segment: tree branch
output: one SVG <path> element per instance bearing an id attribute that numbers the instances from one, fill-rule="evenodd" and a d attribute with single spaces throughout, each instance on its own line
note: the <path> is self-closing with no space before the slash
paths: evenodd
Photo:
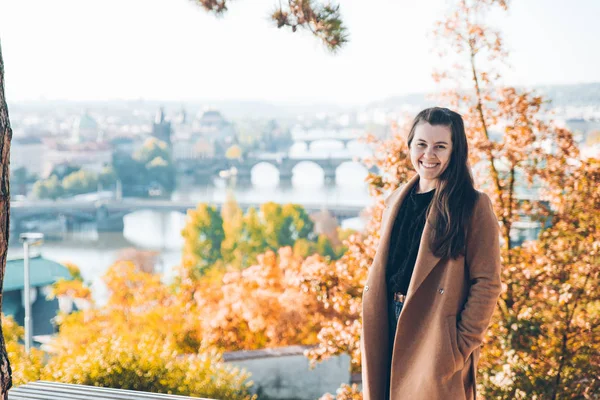
<path id="1" fill-rule="evenodd" d="M 340 6 L 329 2 L 324 5 L 316 3 L 311 0 L 288 0 L 287 5 L 283 6 L 281 0 L 279 0 L 279 5 L 271 14 L 271 18 L 276 24 L 279 29 L 285 26 L 291 27 L 292 32 L 296 32 L 300 28 L 310 31 L 313 35 L 320 39 L 330 51 L 335 52 L 339 50 L 348 40 L 347 28 L 343 24 L 340 13 Z M 220 16 L 224 15 L 227 10 L 228 12 L 227 4 L 229 0 L 191 0 L 208 12 Z"/>
<path id="2" fill-rule="evenodd" d="M 271 16 L 272 20 L 276 22 L 278 29 L 288 25 L 294 33 L 299 27 L 308 30 L 315 36 L 321 39 L 328 49 L 333 52 L 339 50 L 348 40 L 347 28 L 343 24 L 339 10 L 340 6 L 330 3 L 325 5 L 315 4 L 310 0 L 288 0 L 288 6 L 284 9 L 280 3 L 279 8 L 275 9 Z"/>

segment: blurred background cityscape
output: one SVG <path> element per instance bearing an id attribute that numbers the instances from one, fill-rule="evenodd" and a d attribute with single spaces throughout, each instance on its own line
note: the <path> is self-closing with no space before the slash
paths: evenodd
<path id="1" fill-rule="evenodd" d="M 18 235 L 31 231 L 45 234 L 41 253 L 46 264 L 31 267 L 63 273 L 81 281 L 80 294 L 89 288 L 98 311 L 111 297 L 103 278 L 116 261 L 151 254 L 151 265 L 140 269 L 160 275 L 163 282 L 174 282 L 187 257 L 198 264 L 186 267 L 205 273 L 210 267 L 224 275 L 223 264 L 235 264 L 240 270 L 255 264 L 257 254 L 290 246 L 296 250 L 297 231 L 274 244 L 263 239 L 252 254 L 235 254 L 225 244 L 210 266 L 204 265 L 205 237 L 188 233 L 210 219 L 189 212 L 204 202 L 222 212 L 234 200 L 242 211 L 229 219 L 241 223 L 243 213 L 269 202 L 300 205 L 285 216 L 299 232 L 310 216 L 312 233 L 303 232 L 303 261 L 317 246 L 332 265 L 348 250 L 342 240 L 368 226 L 370 215 L 365 209 L 377 203 L 366 180 L 369 173 L 393 174 L 364 163 L 378 148 L 364 140 L 367 135 L 390 141 L 401 126 L 426 107 L 444 104 L 439 95 L 447 87 L 431 78 L 434 70 L 462 71 L 451 45 L 440 59 L 431 31 L 444 14 L 450 1 L 345 0 L 340 2 L 344 24 L 348 27 L 349 42 L 332 54 L 307 33 L 282 32 L 268 19 L 277 2 L 270 0 L 229 1 L 227 14 L 216 18 L 192 1 L 156 0 L 55 1 L 3 0 L 0 4 L 0 28 L 6 95 L 13 134 L 10 158 L 11 211 L 7 274 L 3 311 L 22 325 L 21 293 L 25 293 L 21 276 L 23 248 Z M 600 157 L 600 52 L 592 51 L 600 34 L 600 1 L 570 2 L 531 0 L 512 2 L 508 14 L 489 7 L 486 22 L 500 26 L 510 59 L 478 55 L 477 74 L 490 77 L 500 63 L 502 80 L 492 80 L 486 90 L 506 84 L 523 91 L 532 90 L 547 100 L 538 118 L 571 131 L 582 160 Z M 511 226 L 509 248 L 538 238 L 542 225 L 518 217 Z M 225 243 L 233 234 L 238 253 L 245 253 L 240 226 L 225 228 L 216 229 Z M 52 315 L 36 326 L 47 334 L 57 333 L 56 310 L 37 310 Z M 537 193 L 518 178 L 515 191 L 519 201 L 536 198 Z M 490 141 L 503 142 L 503 128 L 488 118 Z M 40 293 L 51 294 L 53 281 L 39 281 Z M 317 334 L 308 333 L 296 341 L 316 343 Z M 468 75 L 458 93 L 467 93 L 473 81 Z M 197 351 L 185 339 L 178 351 Z M 220 349 L 240 349 L 234 339 Z M 336 231 L 331 242 L 317 237 Z M 272 343 L 290 343 L 283 334 Z M 242 223 L 255 229 L 247 213 Z M 361 253 L 368 260 L 370 240 Z M 360 318 L 353 302 L 351 318 Z M 90 303 L 80 303 L 78 310 L 90 309 Z M 498 102 L 483 105 L 497 111 Z M 207 281 L 223 283 L 209 274 Z M 263 345 L 259 338 L 248 347 Z M 356 325 L 345 327 L 357 335 Z M 350 357 L 343 366 L 350 373 Z"/>
<path id="2" fill-rule="evenodd" d="M 230 189 L 242 207 L 257 206 L 267 201 L 301 204 L 313 213 L 329 210 L 344 228 L 360 229 L 364 224 L 360 217 L 361 210 L 372 203 L 364 179 L 369 171 L 360 161 L 372 153 L 370 147 L 358 139 L 370 132 L 384 139 L 391 133 L 390 122 L 400 122 L 435 102 L 424 93 L 384 99 L 361 107 L 283 107 L 262 102 L 223 102 L 215 108 L 199 104 L 149 101 L 73 102 L 55 101 L 16 103 L 10 107 L 13 136 L 11 155 L 12 193 L 11 254 L 22 252 L 16 239 L 22 231 L 39 231 L 47 234 L 44 255 L 52 259 L 72 262 L 81 266 L 83 275 L 97 282 L 120 249 L 131 247 L 161 252 L 157 267 L 167 274 L 180 262 L 183 239 L 179 233 L 185 225 L 185 210 L 203 202 L 222 206 Z M 539 87 L 552 101 L 555 118 L 573 131 L 582 153 L 597 157 L 600 153 L 600 83 Z M 127 205 L 111 208 L 103 220 L 99 212 L 103 204 L 109 207 L 116 198 Z M 229 175 L 236 170 L 235 180 Z"/>

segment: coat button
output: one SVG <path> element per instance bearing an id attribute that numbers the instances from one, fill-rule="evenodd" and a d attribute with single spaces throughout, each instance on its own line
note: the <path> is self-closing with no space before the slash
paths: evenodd
<path id="1" fill-rule="evenodd" d="M 365 292 L 369 290 L 369 286 L 367 284 L 364 289 L 365 291 Z"/>
<path id="2" fill-rule="evenodd" d="M 442 288 L 441 288 L 438 290 L 440 294 L 443 294 L 444 293 L 444 289 Z"/>

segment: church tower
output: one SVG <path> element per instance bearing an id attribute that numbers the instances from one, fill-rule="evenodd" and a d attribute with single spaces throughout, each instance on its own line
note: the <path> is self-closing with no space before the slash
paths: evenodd
<path id="1" fill-rule="evenodd" d="M 152 132 L 152 136 L 166 143 L 170 148 L 171 144 L 171 134 L 172 132 L 171 127 L 171 123 L 165 120 L 165 115 L 163 106 L 157 112 L 153 125 Z"/>

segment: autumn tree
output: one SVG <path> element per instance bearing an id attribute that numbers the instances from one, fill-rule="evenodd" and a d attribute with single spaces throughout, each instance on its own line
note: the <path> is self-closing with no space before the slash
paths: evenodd
<path id="1" fill-rule="evenodd" d="M 90 307 L 70 314 L 60 313 L 57 319 L 60 328 L 58 333 L 49 344 L 49 360 L 43 364 L 38 351 L 26 358 L 22 353 L 15 361 L 15 384 L 23 383 L 28 380 L 42 379 L 62 382 L 164 393 L 243 400 L 254 398 L 249 393 L 248 374 L 224 363 L 219 353 L 208 349 L 200 351 L 200 342 L 197 337 L 199 330 L 195 317 L 197 313 L 190 309 L 191 303 L 187 300 L 183 304 L 180 294 L 162 282 L 159 275 L 143 271 L 140 267 L 129 261 L 118 261 L 110 267 L 103 278 L 109 291 L 107 305 Z M 53 290 L 57 295 L 69 293 L 77 297 L 63 282 L 57 282 Z M 12 345 L 12 337 L 7 341 L 11 355 L 20 349 Z"/>
<path id="2" fill-rule="evenodd" d="M 316 344 L 319 328 L 330 316 L 317 299 L 305 290 L 303 264 L 304 259 L 294 255 L 290 247 L 284 247 L 275 252 L 269 250 L 257 257 L 255 264 L 243 270 L 230 270 L 220 280 L 212 283 L 200 282 L 194 294 L 195 306 L 199 312 L 197 322 L 202 328 L 202 340 L 204 346 L 215 347 L 222 350 L 246 350 L 302 344 Z"/>
<path id="3" fill-rule="evenodd" d="M 294 204 L 281 204 L 270 202 L 262 204 L 258 210 L 252 207 L 244 213 L 230 193 L 219 214 L 216 208 L 202 203 L 195 210 L 189 211 L 186 225 L 182 232 L 184 238 L 183 263 L 186 267 L 195 269 L 197 276 L 201 275 L 212 266 L 233 266 L 239 269 L 248 267 L 256 261 L 256 256 L 268 250 L 276 251 L 280 248 L 289 246 L 293 247 L 300 243 L 304 245 L 302 251 L 296 253 L 305 257 L 315 253 L 338 259 L 338 253 L 334 250 L 329 238 L 324 235 L 315 235 L 314 224 L 307 212 L 302 206 Z"/>
<path id="4" fill-rule="evenodd" d="M 600 390 L 600 295 L 597 288 L 600 283 L 600 160 L 589 159 L 580 164 L 555 192 L 560 192 L 561 204 L 552 214 L 552 224 L 542 232 L 538 240 L 511 250 L 513 260 L 505 274 L 508 284 L 514 285 L 517 299 L 508 320 L 502 320 L 502 314 L 493 322 L 485 355 L 480 366 L 484 379 L 481 392 L 484 398 L 499 398 L 503 399 L 524 398 L 556 399 L 569 398 L 593 398 Z"/>
<path id="5" fill-rule="evenodd" d="M 169 284 L 162 283 L 159 275 L 147 273 L 130 261 L 119 261 L 110 267 L 103 278 L 109 291 L 108 302 L 102 306 L 96 306 L 69 314 L 61 313 L 57 319 L 60 327 L 59 333 L 49 345 L 51 357 L 47 365 L 37 369 L 30 367 L 29 376 L 36 371 L 40 378 L 65 382 L 161 392 L 202 395 L 213 398 L 245 398 L 247 375 L 223 366 L 218 352 L 302 344 L 309 345 L 318 342 L 317 333 L 324 322 L 332 319 L 333 308 L 327 309 L 307 290 L 309 271 L 304 271 L 304 259 L 294 255 L 289 246 L 275 253 L 270 250 L 258 256 L 254 265 L 243 270 L 233 269 L 217 277 L 212 270 L 195 280 Z M 69 288 L 59 281 L 55 288 L 62 293 Z M 19 360 L 19 372 L 28 365 Z"/>
<path id="6" fill-rule="evenodd" d="M 4 337 L 9 358 L 12 368 L 12 377 L 14 385 L 20 385 L 32 381 L 39 380 L 41 371 L 43 367 L 44 355 L 42 351 L 34 347 L 30 349 L 30 353 L 28 355 L 23 344 L 24 338 L 24 328 L 18 325 L 12 316 L 4 316 L 2 313 L 2 324 L 4 331 Z"/>
<path id="7" fill-rule="evenodd" d="M 455 82 L 454 88 L 445 93 L 445 98 L 464 115 L 472 153 L 472 165 L 481 172 L 477 178 L 490 184 L 481 186 L 492 198 L 501 227 L 504 290 L 482 353 L 480 367 L 483 377 L 483 395 L 498 398 L 562 398 L 566 394 L 577 397 L 593 392 L 597 386 L 598 366 L 583 339 L 593 334 L 589 324 L 589 306 L 593 310 L 597 297 L 591 290 L 598 285 L 598 264 L 583 255 L 594 252 L 598 237 L 588 230 L 581 236 L 581 213 L 595 214 L 594 203 L 576 200 L 581 197 L 589 199 L 598 189 L 597 172 L 577 170 L 582 162 L 571 132 L 554 124 L 547 115 L 546 101 L 538 93 L 504 85 L 501 78 L 502 65 L 507 55 L 501 33 L 486 24 L 485 14 L 494 8 L 508 9 L 508 2 L 500 0 L 461 0 L 447 18 L 438 24 L 436 32 L 443 50 L 458 58 L 458 67 L 434 74 L 437 80 Z M 545 229 L 537 242 L 523 247 L 513 239 L 518 222 L 537 222 Z M 528 188 L 535 195 L 524 197 L 520 191 Z M 499 132 L 502 137 L 493 140 L 494 131 Z M 588 182 L 588 189 L 584 190 L 581 180 Z"/>
<path id="8" fill-rule="evenodd" d="M 483 346 L 479 367 L 480 392 L 484 398 L 514 399 L 519 398 L 592 398 L 598 391 L 598 296 L 594 288 L 599 285 L 598 241 L 597 226 L 599 183 L 597 160 L 581 160 L 571 132 L 554 124 L 548 116 L 547 101 L 537 93 L 503 85 L 500 70 L 507 55 L 500 33 L 485 24 L 487 11 L 495 7 L 508 9 L 508 2 L 500 0 L 460 0 L 437 26 L 438 49 L 446 65 L 453 65 L 452 69 L 434 72 L 434 79 L 455 84 L 442 96 L 445 104 L 460 111 L 466 123 L 470 147 L 470 161 L 479 185 L 493 200 L 501 228 L 504 290 Z M 379 165 L 392 176 L 369 176 L 374 195 L 388 192 L 407 180 L 406 159 L 408 155 L 403 135 L 399 134 L 397 144 L 389 143 L 379 148 L 382 155 Z M 320 348 L 312 354 L 317 359 L 348 350 L 348 342 L 359 343 L 359 328 L 344 328 L 321 336 Z M 352 254 L 367 268 L 370 264 L 378 235 L 378 222 L 367 225 L 368 245 L 350 245 L 348 255 Z M 536 222 L 542 232 L 538 240 L 524 244 L 515 238 L 518 225 Z M 337 399 L 353 398 L 355 391 L 343 386 Z M 379 221 L 379 208 L 375 206 L 372 219 Z M 528 189 L 534 196 L 523 196 Z M 357 276 L 364 277 L 367 272 L 361 271 Z M 323 271 L 331 270 L 332 266 L 324 266 Z M 358 279 L 361 288 L 364 281 Z"/>
<path id="9" fill-rule="evenodd" d="M 223 222 L 222 218 L 216 207 L 202 203 L 194 210 L 188 210 L 188 220 L 185 227 L 182 231 L 182 235 L 184 239 L 183 262 L 186 262 L 185 258 L 189 258 L 192 266 L 194 266 L 196 271 L 200 274 L 221 259 L 221 246 L 224 239 Z"/>
<path id="10" fill-rule="evenodd" d="M 231 190 L 228 190 L 226 201 L 222 206 L 221 215 L 223 223 L 224 239 L 221 245 L 221 252 L 225 263 L 240 265 L 245 264 L 244 255 L 240 240 L 244 227 L 244 215 L 243 211 L 239 206 Z"/>

